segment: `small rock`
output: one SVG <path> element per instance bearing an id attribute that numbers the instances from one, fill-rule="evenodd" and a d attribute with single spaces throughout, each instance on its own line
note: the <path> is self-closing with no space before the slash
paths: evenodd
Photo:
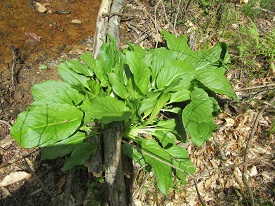
<path id="1" fill-rule="evenodd" d="M 82 22 L 78 19 L 73 19 L 71 22 L 71 23 L 76 24 L 81 24 Z"/>
<path id="2" fill-rule="evenodd" d="M 41 13 L 43 13 L 47 11 L 47 8 L 45 6 L 38 2 L 36 2 L 37 10 Z"/>

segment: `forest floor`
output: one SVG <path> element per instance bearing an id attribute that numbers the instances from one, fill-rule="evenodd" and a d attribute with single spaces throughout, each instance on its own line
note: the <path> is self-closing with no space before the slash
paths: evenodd
<path id="1" fill-rule="evenodd" d="M 234 1 L 221 1 L 217 0 L 207 1 L 168 1 L 164 0 L 154 1 L 132 1 L 128 0 L 124 3 L 120 25 L 121 33 L 120 48 L 125 48 L 128 41 L 146 48 L 154 48 L 166 45 L 160 34 L 160 30 L 165 29 L 177 35 L 184 34 L 188 37 L 188 44 L 194 51 L 209 48 L 221 41 L 227 43 L 231 59 L 231 64 L 228 69 L 226 75 L 238 97 L 238 101 L 227 99 L 223 99 L 221 107 L 223 111 L 215 121 L 220 126 L 208 142 L 203 146 L 198 148 L 191 145 L 187 147 L 191 160 L 197 168 L 194 178 L 188 178 L 187 185 L 180 185 L 176 180 L 166 197 L 156 189 L 156 180 L 151 173 L 145 174 L 137 169 L 132 190 L 132 196 L 134 205 L 231 205 L 251 205 L 252 200 L 257 205 L 275 205 L 275 107 L 273 102 L 275 90 L 275 6 L 271 0 L 251 0 L 247 3 L 238 4 Z M 92 51 L 93 38 L 86 34 L 80 34 L 79 41 L 71 43 L 67 42 L 66 49 L 58 47 L 43 51 L 34 49 L 26 61 L 16 63 L 15 79 L 11 78 L 12 61 L 7 56 L 0 72 L 1 83 L 0 88 L 0 179 L 1 183 L 0 192 L 0 205 L 62 205 L 63 198 L 68 195 L 69 188 L 70 205 L 100 205 L 104 197 L 104 188 L 100 186 L 100 179 L 93 178 L 86 168 L 82 167 L 70 173 L 61 172 L 62 165 L 65 160 L 45 161 L 40 161 L 40 149 L 22 149 L 14 142 L 9 134 L 10 129 L 19 113 L 32 103 L 31 88 L 34 84 L 49 79 L 59 79 L 56 69 L 59 60 L 75 58 L 87 51 Z M 59 22 L 51 22 L 58 32 L 62 29 L 64 19 Z M 59 53 L 55 56 L 46 55 L 51 49 Z M 248 180 L 248 184 L 243 180 L 244 172 Z M 40 42 L 35 42 L 35 48 L 39 47 Z M 72 187 L 65 182 L 71 182 Z"/>

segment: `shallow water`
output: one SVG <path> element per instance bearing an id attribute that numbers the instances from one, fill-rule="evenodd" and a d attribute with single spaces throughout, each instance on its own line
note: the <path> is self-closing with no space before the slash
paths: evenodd
<path id="1" fill-rule="evenodd" d="M 72 45 L 81 44 L 82 41 L 89 36 L 93 36 L 95 29 L 96 17 L 101 0 L 42 0 L 38 2 L 42 4 L 48 9 L 45 13 L 39 12 L 36 7 L 36 2 L 32 0 L 0 0 L 0 71 L 6 69 L 7 65 L 10 65 L 13 57 L 10 46 L 11 42 L 16 50 L 18 50 L 23 62 L 34 61 L 31 57 L 43 54 L 44 59 L 48 58 L 49 59 L 63 52 L 67 52 L 71 47 Z M 72 21 L 77 19 L 82 23 L 72 23 Z"/>

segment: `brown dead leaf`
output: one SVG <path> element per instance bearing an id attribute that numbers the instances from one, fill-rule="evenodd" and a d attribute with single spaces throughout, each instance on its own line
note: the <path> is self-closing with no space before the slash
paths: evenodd
<path id="1" fill-rule="evenodd" d="M 32 175 L 29 173 L 22 171 L 18 171 L 16 172 L 12 172 L 4 178 L 2 182 L 1 181 L 0 186 L 7 186 L 14 183 L 18 182 L 24 179 L 29 179 Z"/>
<path id="2" fill-rule="evenodd" d="M 10 145 L 11 145 L 14 140 L 12 139 L 10 135 L 7 135 L 4 139 L 0 141 L 0 147 L 4 149 L 5 148 Z"/>
<path id="3" fill-rule="evenodd" d="M 62 189 L 62 188 L 64 185 L 66 181 L 66 180 L 64 176 L 60 178 L 57 185 L 58 191 L 58 193 L 60 193 Z"/>
<path id="4" fill-rule="evenodd" d="M 42 37 L 34 33 L 29 32 L 25 32 L 25 35 L 28 37 L 31 44 L 36 44 L 37 42 L 41 42 L 39 41 L 43 38 Z"/>

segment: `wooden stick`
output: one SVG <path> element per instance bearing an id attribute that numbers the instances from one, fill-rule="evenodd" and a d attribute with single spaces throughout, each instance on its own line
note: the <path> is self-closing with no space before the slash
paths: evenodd
<path id="1" fill-rule="evenodd" d="M 261 88 L 275 87 L 275 83 L 271 84 L 269 84 L 256 86 L 243 88 L 238 89 L 234 90 L 237 92 L 240 91 L 249 90 Z"/>
<path id="2" fill-rule="evenodd" d="M 137 18 L 137 16 L 129 14 L 125 14 L 117 12 L 108 12 L 110 13 L 106 13 L 102 14 L 102 17 L 108 17 L 117 16 L 131 18 Z"/>
<path id="3" fill-rule="evenodd" d="M 216 137 L 213 137 L 213 139 L 220 153 L 221 157 L 221 159 L 225 161 L 227 159 L 225 153 L 224 153 L 218 140 Z"/>
<path id="4" fill-rule="evenodd" d="M 96 25 L 96 30 L 95 34 L 94 41 L 93 55 L 95 59 L 97 58 L 99 54 L 100 48 L 103 42 L 102 41 L 106 42 L 106 34 L 108 18 L 103 16 L 104 13 L 109 13 L 111 5 L 112 0 L 102 0 L 100 8 L 98 13 Z"/>

